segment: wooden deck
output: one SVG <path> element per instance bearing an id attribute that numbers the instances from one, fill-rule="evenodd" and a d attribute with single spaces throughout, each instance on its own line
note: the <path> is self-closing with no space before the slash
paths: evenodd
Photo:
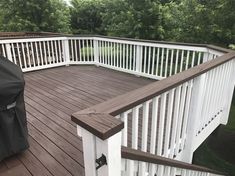
<path id="1" fill-rule="evenodd" d="M 75 175 L 80 176 L 84 175 L 82 144 L 81 139 L 77 137 L 75 124 L 70 119 L 70 115 L 75 112 L 89 107 L 109 99 L 116 96 L 138 88 L 148 84 L 152 82 L 152 80 L 141 78 L 135 76 L 98 67 L 92 66 L 70 66 L 25 73 L 26 86 L 25 91 L 25 97 L 29 134 L 29 138 L 30 148 L 24 152 L 0 162 L 0 176 L 22 176 L 26 175 L 45 176 L 67 176 Z"/>

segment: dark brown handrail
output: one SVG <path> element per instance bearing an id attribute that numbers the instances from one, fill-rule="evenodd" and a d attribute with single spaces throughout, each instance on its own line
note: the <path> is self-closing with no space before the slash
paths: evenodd
<path id="1" fill-rule="evenodd" d="M 133 149 L 126 147 L 122 147 L 121 152 L 121 154 L 122 158 L 139 161 L 155 164 L 173 167 L 178 168 L 191 170 L 203 172 L 207 172 L 220 175 L 226 175 L 228 174 L 224 173 L 210 169 L 205 167 L 192 164 L 190 164 L 175 160 L 159 156 L 154 155 L 149 153 L 138 150 Z"/>
<path id="2" fill-rule="evenodd" d="M 94 124 L 90 126 L 89 121 L 81 123 L 85 115 L 89 117 L 91 113 L 94 120 L 95 118 L 95 114 L 107 114 L 104 116 L 115 116 L 149 100 L 186 82 L 214 68 L 235 58 L 235 51 L 224 55 L 218 58 L 204 63 L 197 66 L 184 71 L 172 76 L 159 81 L 153 83 L 138 89 L 127 93 L 106 101 L 102 103 L 81 111 L 74 113 L 71 118 L 73 122 L 92 132 L 99 127 Z M 123 125 L 120 125 L 121 121 L 119 121 L 118 126 L 113 126 L 114 130 L 109 129 L 109 133 L 107 134 L 103 133 L 102 137 L 101 139 L 106 139 L 111 136 L 115 134 L 110 132 L 110 131 L 114 132 L 115 131 L 117 132 L 123 128 Z M 100 121 L 97 118 L 96 121 Z M 98 133 L 92 133 L 97 135 Z M 102 133 L 100 130 L 99 133 Z M 99 125 L 99 123 L 96 124 Z"/>
<path id="3" fill-rule="evenodd" d="M 35 36 L 43 36 L 58 35 L 63 35 L 65 34 L 50 32 L 0 32 L 0 37 L 8 37 L 20 36 L 22 37 L 33 36 L 37 35 Z"/>
<path id="4" fill-rule="evenodd" d="M 81 114 L 75 118 L 72 115 L 72 120 L 77 124 L 90 132 L 101 139 L 104 140 L 115 134 L 120 131 L 124 128 L 124 123 L 118 119 L 114 118 L 114 117 L 108 114 L 102 113 L 84 113 L 86 114 Z"/>
<path id="5" fill-rule="evenodd" d="M 121 40 L 128 41 L 139 42 L 154 43 L 159 44 L 176 45 L 188 46 L 197 47 L 203 47 L 225 53 L 233 52 L 233 50 L 224 48 L 218 46 L 206 44 L 187 43 L 179 42 L 163 41 L 150 40 L 142 39 L 135 39 L 131 38 L 117 37 L 110 36 L 94 35 L 68 35 L 68 37 L 96 37 L 110 39 Z"/>
<path id="6" fill-rule="evenodd" d="M 119 37 L 108 36 L 96 35 L 78 35 L 66 34 L 47 32 L 19 32 L 19 34 L 16 34 L 16 32 L 6 32 L 5 36 L 2 36 L 1 38 L 1 31 L 0 34 L 0 40 L 13 39 L 18 39 L 33 38 L 37 38 L 56 37 L 95 37 L 111 39 L 121 40 L 139 42 L 154 43 L 172 45 L 179 45 L 197 47 L 203 47 L 225 53 L 233 52 L 233 50 L 220 47 L 212 45 L 204 44 L 186 43 L 179 42 L 163 41 L 150 40 L 142 39 L 138 39 Z M 16 35 L 13 34 L 15 33 Z"/>
<path id="7" fill-rule="evenodd" d="M 58 33 L 46 32 L 0 32 L 0 40 L 8 40 L 13 39 L 11 40 L 18 39 L 23 39 L 40 38 L 57 37 L 64 37 L 68 35 Z"/>

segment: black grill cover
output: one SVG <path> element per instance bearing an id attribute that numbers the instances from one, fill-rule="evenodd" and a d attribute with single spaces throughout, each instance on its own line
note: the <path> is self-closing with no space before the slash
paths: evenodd
<path id="1" fill-rule="evenodd" d="M 20 68 L 5 58 L 0 55 L 0 161 L 5 158 L 12 155 L 22 151 L 29 147 L 27 139 L 28 133 L 26 120 L 26 116 L 24 100 L 24 86 L 25 84 L 22 72 Z M 14 105 L 15 102 L 15 107 Z"/>

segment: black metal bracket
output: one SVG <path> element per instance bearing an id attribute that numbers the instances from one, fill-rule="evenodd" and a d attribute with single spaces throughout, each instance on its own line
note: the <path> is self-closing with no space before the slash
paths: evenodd
<path id="1" fill-rule="evenodd" d="M 103 165 L 107 165 L 107 162 L 106 157 L 103 153 L 102 156 L 100 158 L 96 159 L 96 163 L 99 165 L 96 167 L 96 171 L 97 170 L 103 166 Z"/>

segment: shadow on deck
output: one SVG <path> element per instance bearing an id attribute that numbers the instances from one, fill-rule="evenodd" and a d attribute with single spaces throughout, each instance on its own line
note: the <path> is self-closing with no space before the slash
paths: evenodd
<path id="1" fill-rule="evenodd" d="M 76 125 L 70 119 L 70 115 L 75 112 L 89 107 L 114 97 L 120 95 L 148 84 L 154 81 L 144 78 L 139 78 L 135 76 L 98 67 L 92 66 L 70 66 L 25 73 L 25 79 L 26 83 L 25 92 L 25 98 L 28 123 L 30 148 L 24 152 L 0 162 L 0 176 L 5 176 L 9 175 L 13 176 L 26 175 L 48 175 L 46 176 L 84 175 L 82 144 L 81 140 L 76 133 Z"/>

